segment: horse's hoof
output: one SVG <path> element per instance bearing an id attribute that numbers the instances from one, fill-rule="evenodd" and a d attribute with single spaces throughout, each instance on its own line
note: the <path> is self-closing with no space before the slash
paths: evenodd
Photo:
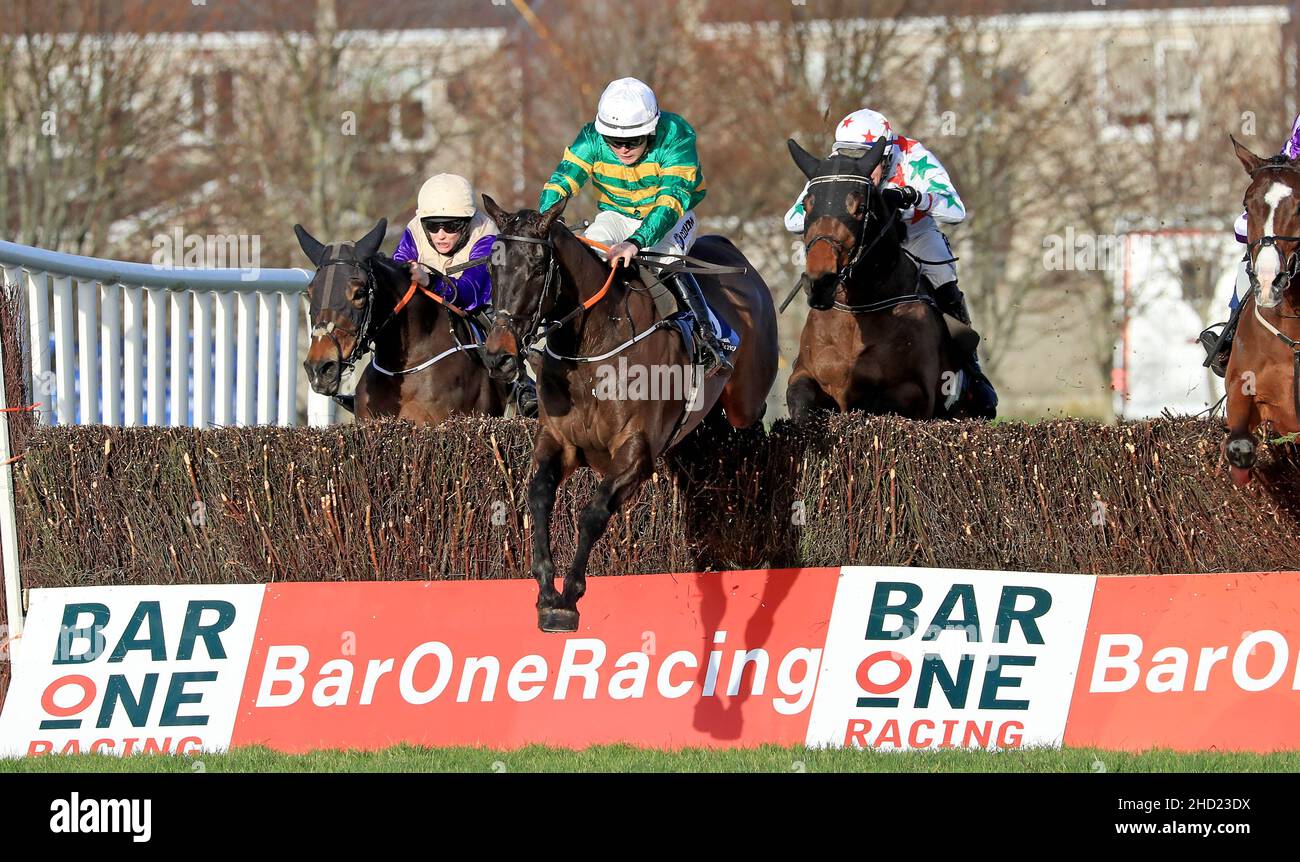
<path id="1" fill-rule="evenodd" d="M 576 609 L 554 608 L 547 608 L 538 610 L 538 626 L 541 631 L 551 633 L 567 633 L 576 632 L 578 628 L 579 614 Z"/>
<path id="2" fill-rule="evenodd" d="M 1230 475 L 1233 483 L 1236 487 L 1240 488 L 1249 484 L 1251 480 L 1251 470 L 1232 466 L 1230 468 Z"/>
<path id="3" fill-rule="evenodd" d="M 1234 468 L 1249 471 L 1255 464 L 1257 457 L 1257 445 L 1252 437 L 1237 437 L 1228 441 L 1226 445 L 1226 457 L 1230 465 Z"/>

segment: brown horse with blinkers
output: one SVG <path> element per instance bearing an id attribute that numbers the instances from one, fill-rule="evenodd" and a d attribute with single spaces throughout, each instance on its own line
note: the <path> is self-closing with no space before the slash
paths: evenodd
<path id="1" fill-rule="evenodd" d="M 895 210 L 886 203 L 871 175 L 883 157 L 886 140 L 882 137 L 870 147 L 840 150 L 822 161 L 789 140 L 791 156 L 810 182 L 806 199 L 805 270 L 800 281 L 810 307 L 787 390 L 787 406 L 794 421 L 804 421 L 816 410 L 892 413 L 916 419 L 965 415 L 959 397 L 961 392 L 960 365 L 955 359 L 950 338 L 963 338 L 966 352 L 973 350 L 979 336 L 959 322 L 947 322 L 924 287 L 920 268 L 901 246 L 905 229 Z"/>
<path id="2" fill-rule="evenodd" d="M 321 244 L 299 225 L 294 225 L 302 250 L 317 268 L 308 290 L 312 336 L 304 366 L 314 392 L 329 396 L 337 396 L 343 372 L 371 348 L 373 354 L 356 385 L 354 410 L 359 421 L 391 416 L 421 424 L 437 424 L 454 414 L 504 415 L 507 398 L 505 387 L 491 378 L 481 358 L 475 331 L 468 315 L 431 290 L 416 285 L 407 266 L 377 252 L 388 225 L 382 218 L 373 230 L 356 243 Z"/>
<path id="3" fill-rule="evenodd" d="M 545 335 L 537 382 L 541 426 L 535 442 L 529 500 L 533 531 L 532 573 L 539 583 L 538 624 L 541 631 L 575 632 L 579 618 L 577 604 L 585 592 L 588 557 L 610 520 L 651 474 L 656 460 L 720 407 L 731 426 L 745 429 L 759 423 L 776 374 L 778 353 L 776 317 L 769 289 L 738 249 L 723 237 L 701 236 L 692 249 L 699 281 L 715 312 L 741 337 L 732 359 L 734 371 L 703 379 L 674 322 L 661 318 L 643 281 L 633 273 L 615 271 L 559 220 L 567 198 L 541 214 L 534 211 L 506 212 L 484 194 L 485 209 L 500 228 L 490 267 L 498 310 L 486 343 L 486 360 L 495 375 L 515 374 L 524 354 Z M 581 515 L 577 551 L 560 593 L 554 587 L 555 568 L 550 545 L 550 523 L 558 486 L 580 466 L 587 466 L 604 478 Z M 603 385 L 614 367 L 658 374 L 681 384 L 639 396 L 613 396 Z"/>

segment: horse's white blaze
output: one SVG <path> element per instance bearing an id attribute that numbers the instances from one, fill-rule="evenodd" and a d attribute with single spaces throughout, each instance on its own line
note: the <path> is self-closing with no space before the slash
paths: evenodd
<path id="1" fill-rule="evenodd" d="M 1255 261 L 1255 268 L 1260 286 L 1259 302 L 1261 306 L 1270 307 L 1276 304 L 1280 297 L 1274 295 L 1273 281 L 1281 270 L 1281 259 L 1275 246 L 1267 246 L 1260 248 Z M 1265 194 L 1265 202 L 1270 206 L 1263 230 L 1263 236 L 1273 236 L 1276 212 L 1281 203 L 1292 196 L 1293 190 L 1289 185 L 1275 181 Z"/>

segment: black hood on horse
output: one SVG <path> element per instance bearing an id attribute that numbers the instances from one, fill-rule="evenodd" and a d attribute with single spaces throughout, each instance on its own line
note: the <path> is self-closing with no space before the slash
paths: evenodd
<path id="1" fill-rule="evenodd" d="M 830 309 L 841 286 L 847 288 L 859 269 L 872 274 L 878 283 L 897 266 L 900 248 L 906 236 L 906 227 L 886 201 L 872 175 L 883 160 L 887 142 L 882 137 L 869 146 L 856 147 L 839 144 L 828 158 L 817 159 L 791 139 L 787 143 L 793 159 L 808 179 L 808 188 L 805 200 L 805 250 L 809 261 L 801 281 L 812 309 Z"/>

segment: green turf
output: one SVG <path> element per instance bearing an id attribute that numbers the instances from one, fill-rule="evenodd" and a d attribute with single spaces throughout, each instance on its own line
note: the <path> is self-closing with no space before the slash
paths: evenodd
<path id="1" fill-rule="evenodd" d="M 534 746 L 514 751 L 498 751 L 482 748 L 424 748 L 401 746 L 375 752 L 321 750 L 301 755 L 287 755 L 260 748 L 242 748 L 229 753 L 193 756 L 139 755 L 123 758 L 101 755 L 55 755 L 21 759 L 0 759 L 0 773 L 29 772 L 468 772 L 742 772 L 757 773 L 820 772 L 1061 772 L 1065 773 L 1176 772 L 1300 772 L 1300 751 L 1261 755 L 1240 753 L 1151 751 L 1137 754 L 1081 749 L 1030 749 L 995 752 L 949 750 L 943 751 L 887 752 L 769 746 L 743 750 L 686 749 L 670 751 L 640 749 L 629 746 L 600 746 L 577 751 Z"/>

